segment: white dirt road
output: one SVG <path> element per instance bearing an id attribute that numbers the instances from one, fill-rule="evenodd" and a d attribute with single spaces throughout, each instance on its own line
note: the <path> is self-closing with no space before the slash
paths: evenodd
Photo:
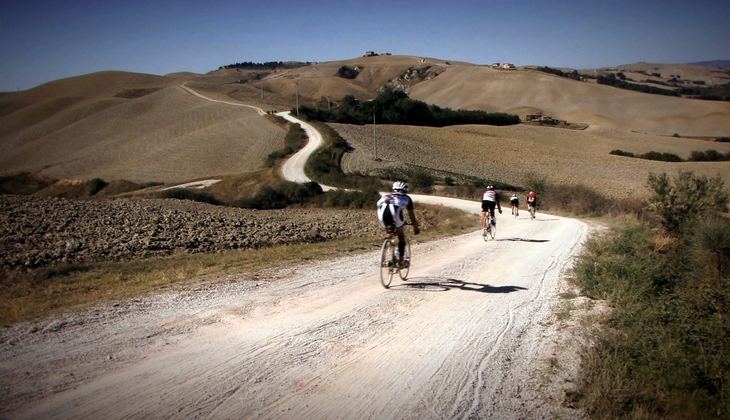
<path id="1" fill-rule="evenodd" d="M 103 307 L 38 324 L 19 326 L 2 332 L 1 363 L 3 387 L 0 417 L 12 419 L 127 419 L 131 418 L 286 419 L 361 419 L 580 418 L 579 414 L 559 405 L 561 386 L 546 376 L 553 359 L 562 367 L 569 357 L 555 352 L 556 319 L 553 312 L 560 304 L 561 278 L 587 233 L 587 225 L 574 220 L 538 214 L 538 220 L 530 221 L 525 212 L 516 220 L 507 214 L 499 217 L 497 240 L 484 243 L 479 232 L 413 246 L 411 277 L 386 291 L 378 280 L 377 251 L 321 263 L 306 264 L 253 281 L 231 278 L 230 284 Z"/>
<path id="2" fill-rule="evenodd" d="M 524 211 L 517 220 L 506 212 L 498 218 L 497 240 L 484 242 L 475 224 L 474 233 L 423 243 L 413 236 L 411 277 L 384 290 L 379 281 L 378 244 L 371 251 L 322 262 L 307 263 L 252 280 L 241 274 L 230 278 L 228 282 L 90 309 L 31 324 L 19 325 L 0 331 L 0 419 L 386 419 L 583 418 L 581 414 L 560 404 L 575 370 L 575 339 L 554 314 L 564 302 L 558 295 L 567 287 L 563 276 L 590 230 L 583 222 L 539 213 L 535 222 Z M 450 199 L 447 203 L 477 212 L 478 203 Z M 416 196 L 419 202 L 439 199 Z"/>

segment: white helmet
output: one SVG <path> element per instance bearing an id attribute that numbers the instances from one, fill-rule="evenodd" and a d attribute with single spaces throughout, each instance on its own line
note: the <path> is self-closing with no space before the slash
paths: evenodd
<path id="1" fill-rule="evenodd" d="M 398 181 L 393 184 L 392 189 L 394 191 L 401 191 L 407 193 L 408 191 L 408 187 L 407 183 L 399 181 Z"/>

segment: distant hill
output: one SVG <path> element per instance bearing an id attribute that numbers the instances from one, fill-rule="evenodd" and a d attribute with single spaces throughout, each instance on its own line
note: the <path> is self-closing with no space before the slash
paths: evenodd
<path id="1" fill-rule="evenodd" d="M 706 61 L 690 63 L 687 64 L 696 65 L 706 66 L 717 67 L 722 67 L 720 68 L 730 67 L 730 60 L 714 60 L 710 61 Z"/>
<path id="2" fill-rule="evenodd" d="M 580 136 L 580 144 L 604 147 L 576 158 L 575 163 L 619 149 L 635 153 L 655 151 L 676 153 L 686 158 L 691 151 L 716 148 L 723 153 L 730 151 L 726 143 L 709 143 L 705 140 L 691 140 L 687 137 L 730 137 L 730 102 L 701 100 L 639 93 L 596 83 L 592 80 L 579 81 L 528 68 L 510 69 L 426 57 L 383 55 L 309 64 L 297 68 L 252 70 L 238 68 L 218 69 L 205 74 L 181 72 L 163 76 L 115 71 L 94 73 L 50 82 L 32 89 L 0 95 L 0 175 L 29 170 L 51 178 L 127 180 L 140 184 L 150 182 L 185 182 L 225 174 L 255 171 L 265 167 L 266 156 L 283 145 L 286 131 L 248 107 L 230 106 L 228 102 L 257 106 L 268 112 L 294 109 L 297 104 L 335 108 L 347 94 L 362 102 L 375 98 L 386 87 L 404 90 L 410 98 L 445 108 L 509 113 L 524 118 L 529 114 L 542 113 L 560 120 L 590 126 L 581 134 L 563 129 L 544 129 L 538 133 L 545 144 L 528 142 L 504 156 L 504 171 L 514 171 L 512 162 L 529 147 L 555 158 L 550 168 L 563 165 L 562 156 L 578 144 L 558 145 L 557 141 L 566 136 Z M 724 84 L 730 81 L 730 70 L 716 67 L 684 64 L 639 63 L 589 71 L 596 74 L 621 72 L 637 82 L 648 77 L 663 81 L 673 78 L 708 84 Z M 445 170 L 456 166 L 450 161 L 432 163 L 421 157 L 408 163 Z M 454 153 L 457 163 L 480 153 L 470 148 L 468 154 L 445 148 L 434 159 Z M 497 177 L 478 160 L 471 165 L 476 171 L 470 175 Z M 730 165 L 701 163 L 700 167 L 715 174 L 718 165 L 730 173 Z M 507 138 L 519 137 L 530 126 L 515 125 Z M 418 135 L 413 142 L 403 146 L 406 150 L 420 150 L 425 157 Z M 521 178 L 516 172 L 499 178 L 518 186 Z M 441 144 L 452 135 L 450 130 L 434 130 Z M 641 146 L 633 139 L 646 133 L 650 139 Z M 347 67 L 354 78 L 339 77 L 341 67 Z M 188 92 L 182 85 L 215 101 L 207 101 Z M 593 133 L 609 130 L 611 136 L 591 137 Z M 397 141 L 410 138 L 409 131 L 394 137 Z M 488 138 L 477 132 L 474 145 Z M 537 170 L 532 161 L 519 166 Z M 548 150 L 536 149 L 536 144 L 553 147 Z M 626 165 L 648 165 L 634 160 Z M 634 178 L 622 175 L 621 182 Z M 610 155 L 612 165 L 618 157 Z M 487 168 L 496 167 L 496 159 Z M 583 169 L 590 166 L 574 164 Z"/>

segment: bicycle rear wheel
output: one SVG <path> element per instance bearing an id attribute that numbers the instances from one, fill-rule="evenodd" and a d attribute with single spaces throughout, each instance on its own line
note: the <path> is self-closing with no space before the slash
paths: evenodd
<path id="1" fill-rule="evenodd" d="M 496 224 L 492 224 L 489 229 L 489 236 L 492 240 L 495 238 L 496 232 Z M 491 221 L 490 222 L 491 224 Z"/>
<path id="2" fill-rule="evenodd" d="M 387 237 L 383 242 L 381 249 L 380 268 L 380 277 L 383 287 L 389 288 L 394 274 L 396 270 L 394 254 L 395 248 L 393 242 Z"/>
<path id="3" fill-rule="evenodd" d="M 404 249 L 404 253 L 403 260 L 405 263 L 405 267 L 398 270 L 399 275 L 402 280 L 406 280 L 409 273 L 410 267 L 411 257 L 410 246 L 410 242 L 406 239 L 406 245 Z"/>
<path id="4" fill-rule="evenodd" d="M 534 206 L 529 208 L 531 209 L 529 210 L 531 218 L 533 221 L 535 218 L 535 210 Z"/>

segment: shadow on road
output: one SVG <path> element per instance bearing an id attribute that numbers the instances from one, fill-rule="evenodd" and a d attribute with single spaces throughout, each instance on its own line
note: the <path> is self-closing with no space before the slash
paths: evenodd
<path id="1" fill-rule="evenodd" d="M 391 285 L 390 290 L 408 290 L 431 291 L 447 291 L 455 289 L 459 290 L 486 293 L 510 293 L 529 289 L 519 286 L 492 286 L 488 284 L 470 283 L 455 279 L 431 277 L 415 277 L 407 279 L 401 284 Z"/>
<path id="2" fill-rule="evenodd" d="M 540 243 L 549 242 L 549 240 L 535 239 L 530 239 L 514 237 L 512 238 L 507 238 L 495 239 L 498 241 L 512 241 L 527 242 Z"/>

